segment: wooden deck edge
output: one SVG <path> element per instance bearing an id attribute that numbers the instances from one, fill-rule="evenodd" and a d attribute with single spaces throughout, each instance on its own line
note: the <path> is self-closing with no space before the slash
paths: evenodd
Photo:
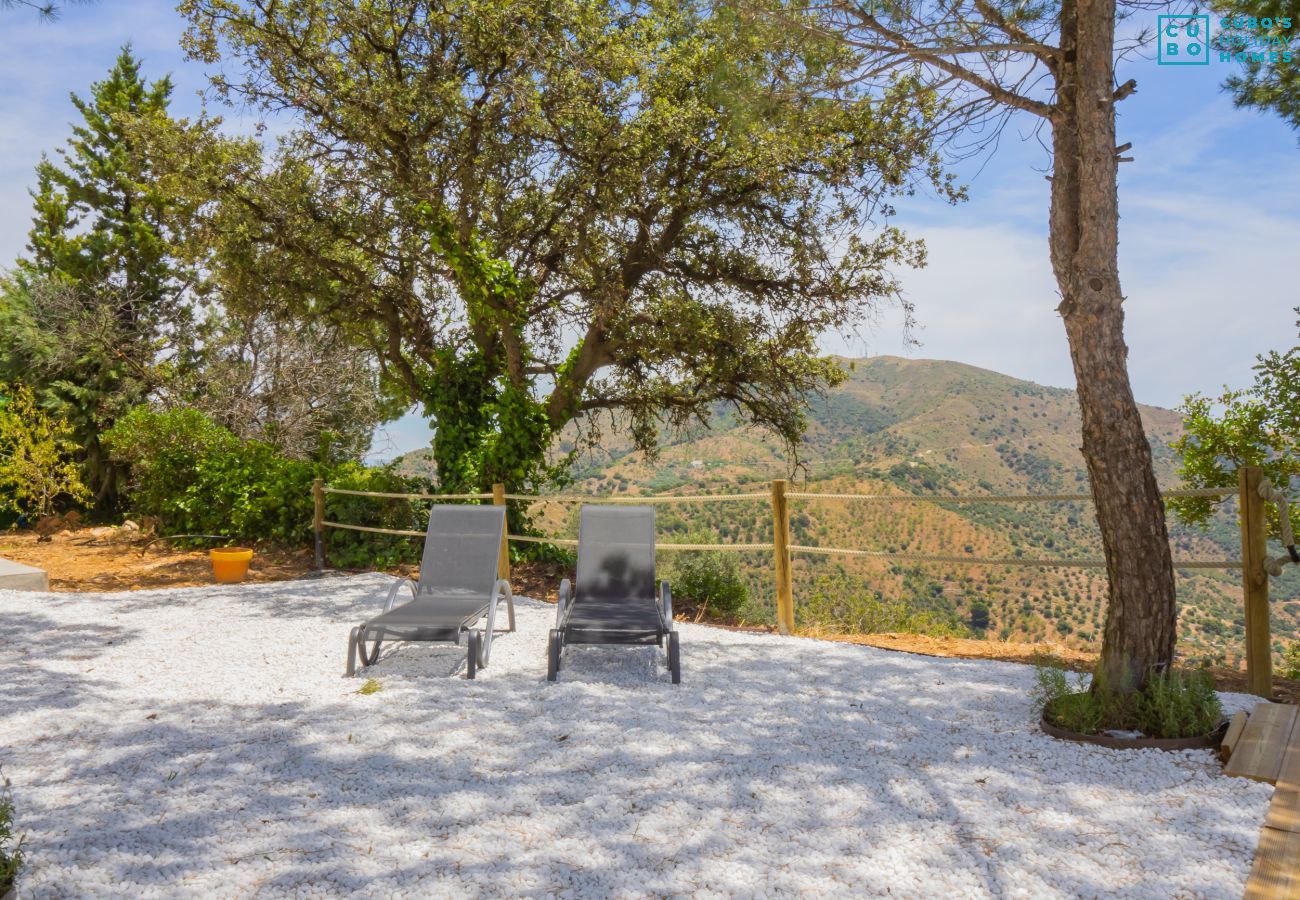
<path id="1" fill-rule="evenodd" d="M 1265 826 L 1279 830 L 1300 833 L 1300 727 L 1292 732 L 1290 743 L 1286 750 L 1276 783 L 1276 787 L 1265 822 Z"/>
<path id="2" fill-rule="evenodd" d="M 1260 834 L 1258 846 L 1244 893 L 1245 900 L 1300 900 L 1300 722 L 1293 719 L 1292 728 L 1287 736 L 1276 777 L 1276 787 Z"/>
<path id="3" fill-rule="evenodd" d="M 1264 826 L 1261 830 L 1259 844 L 1242 900 L 1297 900 L 1300 896 L 1300 832 L 1286 831 Z"/>
<path id="4" fill-rule="evenodd" d="M 1226 775 L 1276 783 L 1286 750 L 1291 742 L 1297 715 L 1297 708 L 1289 705 L 1260 702 L 1253 711 L 1224 769 Z"/>
<path id="5" fill-rule="evenodd" d="M 1248 718 L 1248 712 L 1241 711 L 1231 717 L 1229 727 L 1220 746 L 1220 757 L 1222 762 L 1227 763 L 1246 725 Z"/>

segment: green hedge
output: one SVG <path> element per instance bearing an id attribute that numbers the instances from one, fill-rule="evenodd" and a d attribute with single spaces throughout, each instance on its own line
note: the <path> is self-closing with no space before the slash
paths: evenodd
<path id="1" fill-rule="evenodd" d="M 418 562 L 423 546 L 423 540 L 337 529 L 326 529 L 326 552 L 328 565 L 337 568 L 386 568 L 402 563 Z M 342 523 L 399 530 L 426 531 L 431 501 L 328 494 L 326 498 L 326 519 Z M 411 492 L 430 492 L 434 487 L 426 480 L 399 475 L 389 467 L 367 467 L 354 463 L 335 467 L 324 477 L 331 486 L 345 489 L 392 493 Z"/>
<path id="2" fill-rule="evenodd" d="M 399 475 L 389 467 L 368 467 L 356 462 L 333 464 L 287 459 L 266 443 L 243 440 L 194 409 L 160 411 L 137 406 L 103 437 L 115 459 L 130 464 L 132 476 L 129 500 L 132 513 L 156 519 L 160 535 L 211 534 L 247 541 L 259 540 L 298 546 L 310 544 L 313 513 L 312 481 L 319 476 L 335 487 L 380 492 L 430 492 L 428 481 Z M 339 567 L 385 566 L 418 559 L 421 543 L 417 540 L 332 529 L 326 533 L 329 564 Z M 328 495 L 327 518 L 337 521 L 366 526 L 422 531 L 427 524 L 429 502 Z"/>

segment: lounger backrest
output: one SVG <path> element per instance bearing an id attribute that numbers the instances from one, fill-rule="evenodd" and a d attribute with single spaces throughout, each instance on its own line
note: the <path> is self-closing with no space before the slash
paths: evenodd
<path id="1" fill-rule="evenodd" d="M 655 512 L 653 506 L 584 505 L 581 510 L 576 585 L 577 598 L 608 599 L 655 598 Z"/>
<path id="2" fill-rule="evenodd" d="M 490 596 L 495 583 L 502 538 L 505 526 L 505 506 L 434 505 L 431 509 L 421 566 L 417 593 L 448 589 L 465 590 Z"/>

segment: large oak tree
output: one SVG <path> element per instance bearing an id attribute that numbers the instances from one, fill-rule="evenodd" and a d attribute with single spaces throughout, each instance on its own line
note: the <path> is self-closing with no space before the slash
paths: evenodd
<path id="1" fill-rule="evenodd" d="M 804 427 L 804 397 L 843 377 L 814 344 L 825 330 L 853 327 L 897 290 L 891 267 L 922 262 L 922 248 L 887 223 L 889 198 L 924 178 L 951 192 L 928 142 L 929 95 L 906 76 L 871 93 L 851 85 L 854 56 L 840 41 L 743 16 L 725 4 L 492 0 L 446 3 L 410 0 L 355 4 L 349 0 L 185 0 L 188 51 L 213 67 L 216 92 L 293 125 L 271 161 L 208 174 L 222 199 L 209 221 L 214 271 L 238 290 L 279 298 L 298 315 L 328 319 L 380 360 L 387 376 L 434 418 L 434 451 L 445 488 L 482 487 L 496 479 L 521 488 L 549 477 L 545 455 L 559 429 L 578 421 L 590 437 L 600 421 L 626 425 L 642 447 L 653 448 L 658 428 L 706 419 L 720 401 L 793 444 Z"/>

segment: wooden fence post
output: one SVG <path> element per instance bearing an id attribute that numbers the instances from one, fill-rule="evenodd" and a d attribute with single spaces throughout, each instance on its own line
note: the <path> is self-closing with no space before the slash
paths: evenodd
<path id="1" fill-rule="evenodd" d="M 790 527 L 786 496 L 787 480 L 773 480 L 771 484 L 771 498 L 774 526 L 774 544 L 777 620 L 778 630 L 783 635 L 792 633 L 794 629 L 791 560 L 789 548 L 790 540 Z"/>
<path id="2" fill-rule="evenodd" d="M 1259 467 L 1241 467 L 1239 471 L 1239 505 L 1243 567 L 1242 571 L 1245 621 L 1247 680 L 1249 692 L 1262 697 L 1272 698 L 1272 653 L 1269 617 L 1269 585 L 1264 563 L 1267 554 L 1265 504 L 1257 489 L 1264 475 Z"/>
<path id="3" fill-rule="evenodd" d="M 314 503 L 313 528 L 314 534 L 315 562 L 316 571 L 321 573 L 324 569 L 324 543 L 323 539 L 325 515 L 325 503 L 324 480 L 320 478 L 315 478 L 312 487 Z"/>
<path id="4" fill-rule="evenodd" d="M 510 576 L 509 545 L 505 532 L 503 533 L 498 565 L 498 578 L 508 580 Z M 494 483 L 492 487 L 493 504 L 499 506 L 506 506 L 505 487 L 503 483 Z M 507 525 L 505 531 L 509 530 Z"/>

